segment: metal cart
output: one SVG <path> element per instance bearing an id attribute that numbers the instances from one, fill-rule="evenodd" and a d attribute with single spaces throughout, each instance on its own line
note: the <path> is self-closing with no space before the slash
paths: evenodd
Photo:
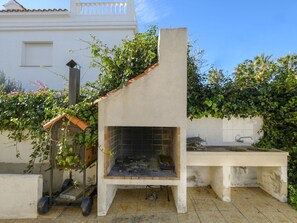
<path id="1" fill-rule="evenodd" d="M 93 196 L 97 195 L 96 185 L 86 187 L 86 170 L 93 165 L 97 160 L 97 148 L 91 147 L 81 148 L 80 145 L 77 145 L 73 137 L 79 131 L 85 131 L 89 126 L 85 123 L 77 118 L 66 115 L 61 115 L 52 120 L 48 123 L 44 125 L 44 129 L 49 129 L 51 132 L 50 161 L 50 168 L 47 170 L 50 171 L 49 188 L 49 195 L 41 198 L 38 203 L 38 214 L 46 214 L 52 206 L 60 205 L 67 206 L 76 206 L 80 204 L 83 216 L 87 216 L 91 213 L 93 201 Z M 73 148 L 73 155 L 79 157 L 80 165 L 81 163 L 84 168 L 67 166 L 70 171 L 69 174 L 69 178 L 64 180 L 64 181 L 59 192 L 54 194 L 53 188 L 54 176 L 54 169 L 64 170 L 65 166 L 58 165 L 56 158 L 59 152 L 59 139 L 66 133 L 62 123 L 68 122 L 67 129 L 67 144 Z M 83 173 L 83 182 L 82 186 L 78 187 L 74 184 L 72 177 L 72 170 L 76 169 Z M 96 170 L 96 182 L 97 180 L 97 168 Z"/>

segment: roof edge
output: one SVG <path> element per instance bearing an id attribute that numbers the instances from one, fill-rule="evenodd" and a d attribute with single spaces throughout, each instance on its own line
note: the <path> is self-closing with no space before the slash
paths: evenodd
<path id="1" fill-rule="evenodd" d="M 65 9 L 59 9 L 53 8 L 55 9 L 8 9 L 0 10 L 1 13 L 10 13 L 15 12 L 22 13 L 26 13 L 31 12 L 29 13 L 40 12 L 69 12 L 69 10 Z"/>
<path id="2" fill-rule="evenodd" d="M 82 130 L 83 130 L 83 131 L 89 127 L 87 123 L 79 119 L 75 116 L 71 116 L 67 114 L 64 114 L 60 115 L 54 118 L 45 124 L 44 123 L 43 127 L 45 130 L 50 128 L 51 127 L 57 122 L 61 119 L 65 117 L 66 118 L 73 124 L 77 126 Z"/>
<path id="3" fill-rule="evenodd" d="M 17 1 L 15 0 L 15 1 L 19 6 L 25 10 L 27 9 L 21 4 Z"/>
<path id="4" fill-rule="evenodd" d="M 148 68 L 142 73 L 131 79 L 124 84 L 124 87 L 125 87 L 133 83 L 139 79 L 140 79 L 145 76 L 149 74 L 152 71 L 158 66 L 159 66 L 159 63 L 158 62 L 156 63 L 150 67 Z M 105 95 L 94 101 L 93 104 L 97 104 L 101 101 L 107 98 L 118 91 L 122 89 L 123 87 L 119 87 L 117 88 L 112 90 Z"/>

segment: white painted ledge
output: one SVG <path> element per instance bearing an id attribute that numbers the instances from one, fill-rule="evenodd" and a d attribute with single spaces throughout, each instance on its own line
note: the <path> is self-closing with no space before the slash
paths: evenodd
<path id="1" fill-rule="evenodd" d="M 287 162 L 288 152 L 203 152 L 187 152 L 187 166 L 252 166 L 256 167 L 263 166 L 287 166 Z"/>
<path id="2" fill-rule="evenodd" d="M 37 205 L 39 200 L 42 196 L 42 188 L 43 180 L 42 175 L 34 175 L 12 174 L 0 174 L 0 219 L 16 219 L 37 218 Z"/>

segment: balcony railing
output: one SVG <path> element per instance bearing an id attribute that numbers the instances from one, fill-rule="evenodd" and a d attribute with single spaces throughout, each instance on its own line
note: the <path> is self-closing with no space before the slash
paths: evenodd
<path id="1" fill-rule="evenodd" d="M 87 16 L 88 15 L 125 15 L 129 13 L 128 8 L 128 4 L 132 1 L 112 2 L 81 2 L 77 1 L 76 4 L 76 14 L 79 15 L 83 15 Z"/>

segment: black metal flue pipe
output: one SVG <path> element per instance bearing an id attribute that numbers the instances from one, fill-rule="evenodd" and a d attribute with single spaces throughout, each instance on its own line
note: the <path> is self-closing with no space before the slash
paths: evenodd
<path id="1" fill-rule="evenodd" d="M 80 70 L 76 62 L 72 60 L 66 64 L 69 68 L 69 103 L 70 105 L 74 105 L 78 102 L 80 91 Z"/>

